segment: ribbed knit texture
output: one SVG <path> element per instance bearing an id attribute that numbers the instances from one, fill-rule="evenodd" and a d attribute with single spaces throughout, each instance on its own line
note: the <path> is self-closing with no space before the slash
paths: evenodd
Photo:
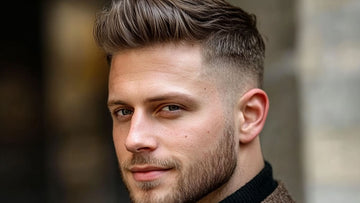
<path id="1" fill-rule="evenodd" d="M 273 178 L 271 165 L 267 162 L 265 162 L 265 166 L 260 172 L 260 173 L 238 190 L 234 193 L 223 200 L 219 203 L 259 203 L 266 199 L 276 188 L 278 184 Z"/>

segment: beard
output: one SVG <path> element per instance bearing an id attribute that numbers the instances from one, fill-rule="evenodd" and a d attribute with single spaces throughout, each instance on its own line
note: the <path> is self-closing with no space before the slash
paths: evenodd
<path id="1" fill-rule="evenodd" d="M 224 130 L 224 134 L 219 140 L 215 147 L 209 150 L 200 157 L 199 157 L 192 163 L 186 163 L 182 164 L 181 161 L 175 158 L 169 159 L 157 159 L 153 157 L 148 153 L 143 153 L 133 154 L 132 159 L 124 162 L 121 165 L 123 180 L 129 190 L 131 201 L 135 203 L 142 203 L 181 202 L 195 202 L 199 200 L 223 185 L 230 179 L 236 167 L 237 162 L 237 158 L 235 149 L 234 130 L 232 127 L 228 127 Z M 172 168 L 178 171 L 176 184 L 170 188 L 168 193 L 166 195 L 160 196 L 156 194 L 156 187 L 161 184 L 161 180 L 145 182 L 136 182 L 136 187 L 142 191 L 138 192 L 132 190 L 125 176 L 125 171 L 131 166 L 137 164 L 149 164 L 167 168 Z M 189 164 L 187 167 L 183 164 Z"/>

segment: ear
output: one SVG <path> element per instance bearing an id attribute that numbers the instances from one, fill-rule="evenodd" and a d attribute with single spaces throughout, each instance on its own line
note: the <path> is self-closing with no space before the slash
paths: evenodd
<path id="1" fill-rule="evenodd" d="M 237 104 L 237 118 L 238 130 L 240 141 L 240 143 L 245 144 L 250 142 L 258 136 L 262 130 L 264 126 L 268 111 L 269 107 L 269 102 L 267 94 L 263 90 L 259 89 L 251 89 L 242 96 L 239 100 Z"/>

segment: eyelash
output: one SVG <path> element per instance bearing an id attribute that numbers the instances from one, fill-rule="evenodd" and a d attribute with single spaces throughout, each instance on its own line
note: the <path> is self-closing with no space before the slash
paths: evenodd
<path id="1" fill-rule="evenodd" d="M 162 117 L 168 117 L 168 118 L 172 117 L 176 118 L 175 117 L 179 116 L 179 115 L 183 109 L 185 108 L 180 105 L 176 104 L 168 104 L 159 107 L 158 110 L 155 111 L 157 115 L 159 115 Z M 128 108 L 119 108 L 113 112 L 114 116 L 119 120 L 123 120 L 124 121 L 131 117 L 133 110 L 132 110 Z M 167 108 L 167 110 L 164 109 Z"/>
<path id="2" fill-rule="evenodd" d="M 128 115 L 132 114 L 132 110 L 126 109 L 121 109 L 116 112 L 117 113 L 122 112 L 123 116 Z M 124 113 L 125 112 L 127 113 Z M 126 115 L 124 115 L 124 114 L 125 114 Z"/>
<path id="3" fill-rule="evenodd" d="M 172 104 L 164 106 L 163 107 L 159 109 L 164 110 L 162 109 L 167 108 L 170 109 L 165 111 L 168 111 L 169 111 L 169 112 L 182 110 L 182 107 L 178 105 Z M 175 110 L 171 110 L 170 106 L 171 107 L 175 107 L 176 109 Z"/>
<path id="4" fill-rule="evenodd" d="M 131 116 L 133 112 L 134 111 L 128 108 L 118 108 L 120 109 L 115 109 L 112 114 L 113 114 L 114 118 L 115 118 L 120 121 L 127 121 L 130 117 L 131 119 Z M 124 110 L 125 111 L 131 112 L 128 114 L 124 114 Z"/>

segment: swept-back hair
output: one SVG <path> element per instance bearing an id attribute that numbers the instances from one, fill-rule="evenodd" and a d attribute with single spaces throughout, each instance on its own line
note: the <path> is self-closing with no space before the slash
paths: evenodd
<path id="1" fill-rule="evenodd" d="M 95 39 L 99 46 L 111 57 L 115 52 L 128 49 L 139 48 L 161 43 L 186 41 L 198 43 L 202 46 L 203 54 L 208 63 L 219 63 L 238 66 L 243 71 L 249 73 L 256 78 L 257 85 L 261 87 L 263 74 L 263 67 L 265 47 L 263 40 L 256 27 L 256 17 L 230 4 L 223 0 L 120 0 L 112 2 L 111 6 L 98 15 L 95 23 L 94 32 Z"/>

